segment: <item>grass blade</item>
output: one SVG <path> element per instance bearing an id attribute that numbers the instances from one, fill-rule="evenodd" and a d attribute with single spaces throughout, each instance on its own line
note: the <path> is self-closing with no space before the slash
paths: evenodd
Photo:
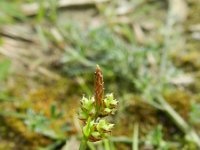
<path id="1" fill-rule="evenodd" d="M 133 137 L 132 141 L 133 139 L 132 146 L 132 150 L 138 150 L 139 145 L 138 147 L 139 139 L 139 124 L 137 122 L 134 126 Z"/>

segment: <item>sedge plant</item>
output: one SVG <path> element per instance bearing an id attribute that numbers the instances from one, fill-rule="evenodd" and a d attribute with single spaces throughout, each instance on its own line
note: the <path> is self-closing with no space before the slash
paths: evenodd
<path id="1" fill-rule="evenodd" d="M 115 98 L 114 100 L 113 94 L 106 94 L 104 97 L 104 88 L 103 75 L 101 70 L 99 66 L 97 65 L 95 74 L 94 89 L 94 96 L 92 97 L 87 98 L 83 96 L 84 97 L 80 100 L 81 104 L 79 112 L 79 119 L 83 122 L 82 131 L 83 135 L 79 150 L 85 150 L 87 147 L 87 143 L 88 141 L 92 142 L 96 142 L 104 139 L 108 137 L 114 125 L 108 121 L 107 121 L 105 117 L 109 116 L 115 113 L 118 102 Z"/>

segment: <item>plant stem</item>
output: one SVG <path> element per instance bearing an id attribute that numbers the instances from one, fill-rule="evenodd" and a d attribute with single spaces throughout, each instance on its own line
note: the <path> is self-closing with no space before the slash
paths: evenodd
<path id="1" fill-rule="evenodd" d="M 137 122 L 134 126 L 134 130 L 133 137 L 132 141 L 133 139 L 132 146 L 132 150 L 138 150 L 139 136 L 139 126 Z"/>
<path id="2" fill-rule="evenodd" d="M 104 149 L 106 150 L 110 150 L 110 147 L 109 142 L 106 138 L 104 141 Z"/>
<path id="3" fill-rule="evenodd" d="M 82 138 L 81 143 L 79 149 L 80 150 L 86 150 L 87 146 L 87 140 L 84 138 Z"/>
<path id="4" fill-rule="evenodd" d="M 199 148 L 200 148 L 200 140 L 199 136 L 194 130 L 193 128 L 192 130 L 192 126 L 191 128 L 184 119 L 171 107 L 162 96 L 158 96 L 158 100 L 160 104 L 166 112 L 174 121 L 177 126 L 187 135 L 190 139 L 191 140 L 195 143 L 196 143 Z"/>

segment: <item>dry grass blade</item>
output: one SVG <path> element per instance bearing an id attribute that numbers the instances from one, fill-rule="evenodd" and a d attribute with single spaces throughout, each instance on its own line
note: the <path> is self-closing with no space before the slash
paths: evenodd
<path id="1" fill-rule="evenodd" d="M 194 83 L 194 78 L 192 76 L 186 75 L 181 75 L 177 77 L 172 79 L 171 82 L 172 83 L 176 85 L 186 85 Z"/>
<path id="2" fill-rule="evenodd" d="M 68 0 L 60 0 L 58 3 L 58 7 L 64 7 L 77 6 L 86 5 L 100 3 L 108 2 L 110 0 L 78 0 L 74 1 Z M 22 5 L 22 9 L 21 7 L 23 13 L 28 16 L 31 16 L 37 14 L 40 8 L 39 4 L 37 3 L 34 3 L 30 4 L 26 4 Z M 44 7 L 47 9 L 50 7 L 48 3 L 45 3 Z"/>
<path id="3" fill-rule="evenodd" d="M 134 22 L 133 27 L 137 41 L 139 41 L 137 42 L 141 44 L 145 43 L 145 35 L 141 27 L 142 26 L 137 23 L 135 23 Z"/>
<path id="4" fill-rule="evenodd" d="M 172 19 L 174 19 L 175 22 L 181 22 L 185 21 L 186 17 L 187 19 L 188 13 L 188 9 L 187 4 L 185 0 L 169 0 L 169 14 Z"/>
<path id="5" fill-rule="evenodd" d="M 0 28 L 0 35 L 14 39 L 23 41 L 28 42 L 35 42 L 38 40 L 36 40 L 35 36 L 30 36 L 31 33 L 32 35 L 32 28 L 29 26 L 25 24 L 18 24 L 16 25 L 7 25 Z"/>

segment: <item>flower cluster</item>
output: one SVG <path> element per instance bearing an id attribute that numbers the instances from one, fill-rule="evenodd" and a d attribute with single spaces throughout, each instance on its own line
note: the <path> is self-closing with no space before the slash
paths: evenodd
<path id="1" fill-rule="evenodd" d="M 112 94 L 107 94 L 105 98 L 104 100 L 103 98 L 103 107 L 101 108 L 100 115 L 105 116 L 109 116 L 107 115 L 114 114 L 115 113 L 118 102 L 117 100 L 113 98 L 113 94 L 111 93 Z"/>
<path id="2" fill-rule="evenodd" d="M 118 102 L 117 100 L 113 98 L 113 94 L 109 94 L 105 96 L 105 97 L 102 101 L 102 105 L 98 106 L 96 106 L 95 99 L 94 97 L 90 98 L 83 97 L 81 101 L 81 108 L 79 112 L 79 119 L 83 121 L 84 122 L 83 133 L 84 137 L 90 141 L 94 142 L 104 139 L 102 138 L 106 138 L 111 131 L 114 125 L 114 124 L 109 123 L 104 117 L 108 116 L 112 114 L 116 111 L 116 109 Z"/>
<path id="3" fill-rule="evenodd" d="M 84 125 L 83 130 L 84 139 L 95 142 L 96 141 L 102 140 L 103 138 L 107 137 L 114 125 L 105 120 L 104 117 L 114 114 L 114 111 L 115 113 L 118 102 L 117 100 L 113 98 L 113 94 L 107 94 L 104 98 L 104 88 L 103 75 L 101 70 L 99 66 L 97 65 L 95 73 L 95 80 L 94 85 L 95 85 L 94 89 L 95 93 L 94 92 L 94 97 L 89 98 L 83 97 L 81 101 L 81 106 L 79 112 L 79 119 L 83 121 Z"/>

